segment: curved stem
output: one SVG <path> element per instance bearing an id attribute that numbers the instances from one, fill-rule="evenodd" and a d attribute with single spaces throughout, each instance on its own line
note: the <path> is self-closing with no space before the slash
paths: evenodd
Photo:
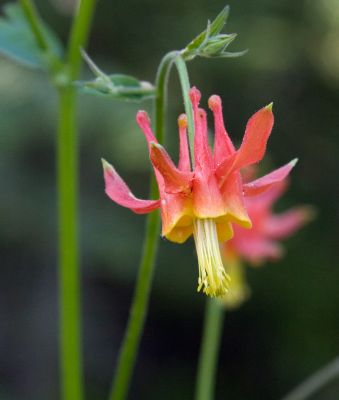
<path id="1" fill-rule="evenodd" d="M 194 127 L 193 112 L 191 102 L 189 96 L 190 85 L 188 73 L 185 61 L 179 54 L 174 61 L 176 65 L 179 77 L 182 91 L 182 94 L 184 101 L 185 110 L 187 118 L 187 123 L 189 143 L 190 148 L 191 162 L 192 168 L 194 168 Z"/>
<path id="2" fill-rule="evenodd" d="M 337 358 L 321 369 L 310 376 L 307 380 L 302 383 L 289 394 L 282 400 L 305 400 L 309 398 L 318 392 L 336 378 L 339 378 L 339 356 Z"/>
<path id="3" fill-rule="evenodd" d="M 117 369 L 115 374 L 109 399 L 112 400 L 123 400 L 126 398 L 131 377 L 145 321 L 149 300 L 156 254 L 160 223 L 159 212 L 149 214 L 147 221 L 143 253 L 139 269 L 136 286 L 132 302 L 131 311 L 118 359 Z M 185 107 L 188 118 L 188 129 L 191 139 L 193 138 L 194 130 L 192 109 L 188 93 L 190 88 L 188 75 L 185 63 L 178 51 L 172 51 L 164 56 L 158 68 L 156 79 L 156 87 L 157 95 L 155 101 L 155 131 L 157 139 L 163 145 L 165 138 L 165 114 L 167 91 L 167 86 L 170 70 L 174 63 L 176 64 L 182 89 Z M 152 174 L 150 194 L 151 192 L 151 198 L 157 197 L 158 193 L 157 185 L 154 177 Z M 194 140 L 190 140 L 192 147 Z"/>
<path id="4" fill-rule="evenodd" d="M 165 115 L 167 92 L 167 85 L 170 71 L 173 64 L 178 53 L 177 51 L 173 51 L 166 54 L 161 61 L 157 72 L 155 85 L 156 87 L 155 112 L 155 130 L 158 141 L 163 144 L 165 137 Z"/>
<path id="5" fill-rule="evenodd" d="M 216 299 L 208 298 L 207 301 L 204 322 L 204 326 L 197 373 L 196 385 L 195 400 L 214 400 L 214 394 L 215 378 L 217 367 L 219 350 L 221 339 L 221 334 L 223 326 L 224 316 L 224 310 L 221 304 Z"/>
<path id="6" fill-rule="evenodd" d="M 82 0 L 73 24 L 69 44 L 68 58 L 65 63 L 67 78 L 64 86 L 58 88 L 59 100 L 59 115 L 57 147 L 58 200 L 59 250 L 59 290 L 60 312 L 60 363 L 61 391 L 63 400 L 83 400 L 83 378 L 81 352 L 80 277 L 78 242 L 78 218 L 77 214 L 78 204 L 77 198 L 78 190 L 78 154 L 76 116 L 76 93 L 72 81 L 77 78 L 80 69 L 81 59 L 79 48 L 86 45 L 88 35 L 95 2 L 94 0 Z"/>
<path id="7" fill-rule="evenodd" d="M 159 236 L 160 222 L 159 211 L 150 214 L 147 219 L 143 252 L 139 269 L 130 315 L 118 358 L 117 368 L 115 374 L 109 398 L 111 400 L 123 400 L 126 398 L 134 366 L 139 345 L 145 322 L 149 301 Z M 159 66 L 156 79 L 157 96 L 155 100 L 155 132 L 158 141 L 163 144 L 165 133 L 165 114 L 167 85 L 169 73 L 175 59 L 177 52 L 170 52 L 162 60 Z M 158 193 L 157 185 L 154 177 L 152 173 L 150 193 L 152 198 L 156 197 Z"/>

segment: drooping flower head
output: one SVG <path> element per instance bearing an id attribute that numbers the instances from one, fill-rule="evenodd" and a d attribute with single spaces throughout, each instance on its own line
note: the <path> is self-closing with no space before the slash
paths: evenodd
<path id="1" fill-rule="evenodd" d="M 285 178 L 294 165 L 292 162 L 254 182 L 243 184 L 240 172 L 241 168 L 258 162 L 263 158 L 266 148 L 266 144 L 273 125 L 272 105 L 266 106 L 254 114 L 247 123 L 243 140 L 240 148 L 236 150 L 224 127 L 221 99 L 215 95 L 210 97 L 208 104 L 214 115 L 215 135 L 213 150 L 209 145 L 206 112 L 199 106 L 201 94 L 194 86 L 189 92 L 194 116 L 194 152 L 191 165 L 187 136 L 187 120 L 184 114 L 178 118 L 180 144 L 178 167 L 174 164 L 166 151 L 158 142 L 152 131 L 147 113 L 143 111 L 137 112 L 137 121 L 148 143 L 150 156 L 159 188 L 160 200 L 143 200 L 136 198 L 112 166 L 104 161 L 104 174 L 107 194 L 113 201 L 138 213 L 147 213 L 157 208 L 161 208 L 162 226 L 162 236 L 173 242 L 184 243 L 192 234 L 195 241 L 199 267 L 198 289 L 211 296 L 219 296 L 226 293 L 229 279 L 225 271 L 220 254 L 219 243 L 229 239 L 233 236 L 232 222 L 246 228 L 251 228 L 251 223 L 244 201 L 244 195 L 250 196 L 266 190 L 275 182 Z"/>

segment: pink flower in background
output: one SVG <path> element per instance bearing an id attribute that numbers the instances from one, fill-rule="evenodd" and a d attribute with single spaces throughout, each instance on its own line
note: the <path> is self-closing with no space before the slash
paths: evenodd
<path id="1" fill-rule="evenodd" d="M 258 195 L 245 198 L 245 204 L 252 223 L 252 230 L 246 230 L 234 225 L 234 237 L 229 241 L 223 244 L 227 259 L 231 255 L 236 256 L 244 260 L 253 265 L 258 265 L 263 263 L 268 259 L 272 260 L 279 259 L 283 254 L 283 249 L 280 243 L 281 240 L 292 235 L 312 218 L 313 212 L 310 206 L 301 206 L 292 208 L 282 213 L 275 214 L 272 209 L 275 202 L 280 198 L 287 188 L 287 182 L 285 180 L 275 184 L 267 191 Z"/>
<path id="2" fill-rule="evenodd" d="M 236 150 L 224 127 L 221 100 L 218 96 L 211 96 L 208 103 L 214 115 L 215 130 L 214 151 L 209 147 L 206 113 L 199 105 L 201 94 L 196 88 L 192 88 L 189 93 L 193 109 L 194 119 L 194 162 L 194 169 L 191 165 L 187 137 L 187 121 L 185 115 L 181 115 L 178 120 L 179 128 L 180 146 L 178 166 L 175 166 L 165 149 L 157 141 L 151 129 L 150 121 L 145 111 L 138 111 L 137 121 L 145 136 L 149 146 L 149 151 L 159 189 L 160 200 L 141 200 L 135 197 L 113 167 L 103 160 L 106 194 L 118 204 L 141 214 L 160 208 L 162 219 L 162 236 L 174 242 L 183 243 L 193 234 L 196 246 L 199 268 L 198 291 L 202 289 L 209 296 L 220 296 L 227 292 L 229 278 L 223 266 L 220 252 L 219 243 L 231 238 L 233 234 L 232 226 L 233 222 L 245 228 L 251 228 L 251 221 L 247 211 L 244 196 L 255 196 L 266 191 L 273 185 L 286 177 L 295 164 L 293 161 L 265 176 L 252 182 L 243 184 L 239 169 L 258 162 L 263 158 L 274 121 L 271 105 L 264 107 L 253 115 L 248 122 L 240 149 Z"/>

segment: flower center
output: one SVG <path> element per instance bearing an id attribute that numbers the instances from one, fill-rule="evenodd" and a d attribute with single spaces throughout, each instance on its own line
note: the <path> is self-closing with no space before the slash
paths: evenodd
<path id="1" fill-rule="evenodd" d="M 221 296 L 227 293 L 229 281 L 229 277 L 226 273 L 222 262 L 219 245 L 215 221 L 207 218 L 208 219 L 195 219 L 193 225 L 193 231 L 197 254 L 198 258 L 199 272 L 198 286 L 197 291 L 199 291 L 203 288 L 204 293 L 212 297 Z"/>

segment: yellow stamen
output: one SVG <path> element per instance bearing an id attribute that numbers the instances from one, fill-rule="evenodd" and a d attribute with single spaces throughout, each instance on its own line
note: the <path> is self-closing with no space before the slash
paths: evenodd
<path id="1" fill-rule="evenodd" d="M 229 277 L 226 273 L 222 261 L 219 246 L 216 225 L 214 219 L 210 219 L 195 219 L 193 225 L 193 231 L 198 259 L 199 271 L 198 287 L 196 291 L 199 291 L 203 288 L 204 293 L 212 297 L 221 296 L 227 293 L 229 282 Z"/>

